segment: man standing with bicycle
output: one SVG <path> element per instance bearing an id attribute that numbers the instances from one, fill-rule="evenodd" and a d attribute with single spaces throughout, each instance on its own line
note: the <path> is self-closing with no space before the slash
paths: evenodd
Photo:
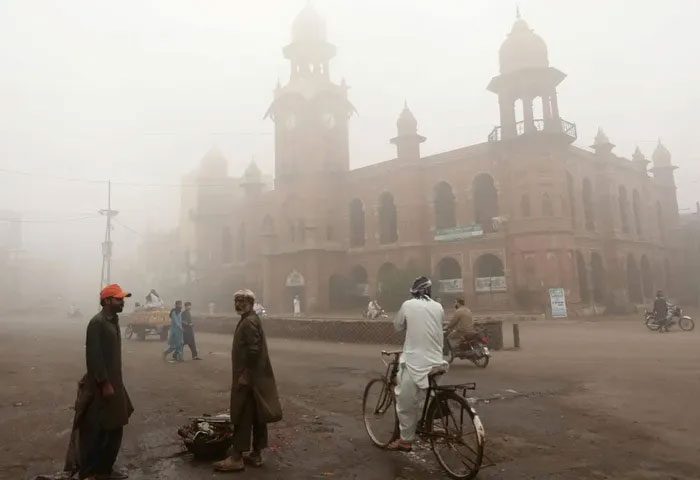
<path id="1" fill-rule="evenodd" d="M 396 407 L 400 430 L 400 438 L 389 444 L 386 449 L 398 451 L 411 451 L 420 412 L 420 406 L 424 400 L 429 383 L 428 375 L 448 367 L 443 358 L 443 335 L 444 313 L 443 307 L 431 298 L 432 283 L 429 278 L 422 276 L 415 280 L 410 291 L 413 298 L 404 302 L 394 320 L 396 331 L 406 331 L 405 341 L 401 357 L 395 392 L 396 396 Z"/>

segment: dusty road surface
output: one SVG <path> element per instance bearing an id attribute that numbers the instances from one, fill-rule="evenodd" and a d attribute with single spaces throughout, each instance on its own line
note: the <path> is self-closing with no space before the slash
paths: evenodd
<path id="1" fill-rule="evenodd" d="M 495 465 L 484 468 L 478 479 L 623 479 L 700 479 L 700 413 L 700 333 L 649 333 L 637 320 L 601 319 L 594 321 L 543 321 L 521 325 L 522 350 L 497 352 L 485 371 L 459 361 L 451 368 L 447 381 L 477 381 L 478 407 L 488 434 L 487 454 Z M 271 445 L 265 468 L 236 475 L 244 479 L 413 479 L 444 478 L 429 451 L 407 454 L 384 452 L 371 446 L 361 423 L 361 394 L 365 382 L 380 371 L 379 347 L 278 340 L 269 341 L 286 417 L 271 428 Z M 68 437 L 76 384 L 84 370 L 84 322 L 68 321 L 59 316 L 4 317 L 0 321 L 0 479 L 18 480 L 60 470 Z M 137 411 L 126 431 L 119 465 L 128 469 L 132 479 L 206 479 L 232 478 L 231 474 L 214 474 L 208 464 L 195 463 L 183 452 L 175 431 L 191 415 L 220 412 L 227 407 L 230 372 L 228 335 L 198 335 L 203 361 L 175 365 L 162 362 L 160 355 L 163 345 L 157 341 L 124 341 L 125 379 Z"/>

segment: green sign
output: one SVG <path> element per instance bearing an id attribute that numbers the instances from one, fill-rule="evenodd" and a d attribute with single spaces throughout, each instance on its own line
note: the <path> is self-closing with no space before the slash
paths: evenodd
<path id="1" fill-rule="evenodd" d="M 436 230 L 434 238 L 435 241 L 454 241 L 483 236 L 484 232 L 482 226 L 478 224 L 471 225 Z"/>

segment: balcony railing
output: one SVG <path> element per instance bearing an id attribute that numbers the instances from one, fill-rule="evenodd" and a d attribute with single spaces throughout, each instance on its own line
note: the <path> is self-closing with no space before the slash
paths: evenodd
<path id="1" fill-rule="evenodd" d="M 573 123 L 563 119 L 559 119 L 560 124 L 553 123 L 550 128 L 544 119 L 535 119 L 533 122 L 533 129 L 526 129 L 526 122 L 524 121 L 517 122 L 515 125 L 515 137 L 537 133 L 545 132 L 558 133 L 562 133 L 574 141 L 577 137 L 576 125 Z M 492 143 L 503 140 L 502 127 L 497 125 L 491 132 L 488 137 L 488 141 Z"/>

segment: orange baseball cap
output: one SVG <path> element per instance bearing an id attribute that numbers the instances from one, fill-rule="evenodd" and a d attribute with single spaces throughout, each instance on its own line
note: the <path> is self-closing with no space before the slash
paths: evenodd
<path id="1" fill-rule="evenodd" d="M 117 284 L 112 284 L 103 288 L 100 294 L 100 301 L 110 297 L 115 298 L 122 299 L 126 297 L 131 297 L 131 293 L 125 291 Z"/>

